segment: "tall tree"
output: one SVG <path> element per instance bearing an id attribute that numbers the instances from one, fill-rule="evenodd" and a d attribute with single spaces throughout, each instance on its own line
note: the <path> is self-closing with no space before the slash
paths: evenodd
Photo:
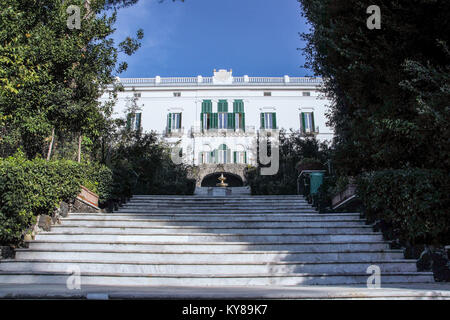
<path id="1" fill-rule="evenodd" d="M 372 29 L 367 27 L 367 9 L 374 1 L 350 0 L 299 0 L 303 8 L 303 14 L 311 24 L 311 30 L 302 37 L 308 42 L 305 51 L 309 67 L 325 79 L 325 91 L 332 100 L 330 123 L 334 126 L 336 135 L 335 142 L 337 163 L 344 174 L 355 174 L 368 170 L 411 167 L 448 169 L 450 156 L 450 118 L 449 71 L 450 57 L 447 43 L 450 32 L 450 4 L 448 0 L 425 0 L 403 1 L 380 0 L 376 3 L 381 10 L 381 29 Z"/>
<path id="2" fill-rule="evenodd" d="M 11 116 L 7 122 L 20 136 L 27 155 L 31 157 L 43 153 L 46 140 L 53 128 L 58 132 L 80 132 L 94 136 L 98 134 L 98 127 L 111 105 L 102 106 L 97 100 L 108 85 L 114 84 L 115 76 L 126 69 L 126 63 L 118 63 L 118 53 L 133 54 L 140 46 L 139 40 L 143 39 L 143 30 L 138 30 L 135 38 L 129 37 L 119 44 L 115 44 L 112 37 L 117 14 L 117 9 L 134 4 L 137 0 L 92 0 L 88 1 L 78 0 L 69 1 L 55 0 L 1 0 L 0 4 L 3 9 L 0 16 L 0 116 Z M 80 29 L 70 30 L 67 25 L 68 16 L 67 9 L 69 5 L 76 5 L 80 7 L 82 20 Z"/>

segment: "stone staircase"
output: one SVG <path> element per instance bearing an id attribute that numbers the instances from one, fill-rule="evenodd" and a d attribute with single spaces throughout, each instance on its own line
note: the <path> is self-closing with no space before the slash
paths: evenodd
<path id="1" fill-rule="evenodd" d="M 58 284 L 65 286 L 74 269 L 81 271 L 81 285 L 128 286 L 277 286 L 366 284 L 368 279 L 367 268 L 373 264 L 381 268 L 381 284 L 434 282 L 432 273 L 417 272 L 415 261 L 404 259 L 402 250 L 391 250 L 380 234 L 373 231 L 360 217 L 358 213 L 318 214 L 301 196 L 242 196 L 238 197 L 164 196 L 135 196 L 116 213 L 73 213 L 50 231 L 38 234 L 35 240 L 28 243 L 29 248 L 16 250 L 16 259 L 0 261 L 0 284 Z"/>

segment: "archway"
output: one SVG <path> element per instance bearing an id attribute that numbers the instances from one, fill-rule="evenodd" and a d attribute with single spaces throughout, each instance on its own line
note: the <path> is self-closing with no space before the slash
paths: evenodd
<path id="1" fill-rule="evenodd" d="M 218 178 L 223 174 L 226 179 L 225 181 L 228 185 L 228 187 L 242 187 L 244 184 L 242 178 L 238 175 L 226 172 L 216 172 L 209 174 L 204 177 L 201 182 L 201 187 L 216 187 L 216 184 L 220 182 L 219 181 Z"/>

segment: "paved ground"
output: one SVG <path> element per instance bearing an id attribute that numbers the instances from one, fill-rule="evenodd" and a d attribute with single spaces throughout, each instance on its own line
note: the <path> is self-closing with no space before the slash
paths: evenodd
<path id="1" fill-rule="evenodd" d="M 436 283 L 432 284 L 394 285 L 377 289 L 370 289 L 363 287 L 330 287 L 326 286 L 290 287 L 213 287 L 145 287 L 141 288 L 93 286 L 82 286 L 80 290 L 70 290 L 54 285 L 26 285 L 0 286 L 0 299 L 441 299 L 450 300 L 450 283 Z"/>

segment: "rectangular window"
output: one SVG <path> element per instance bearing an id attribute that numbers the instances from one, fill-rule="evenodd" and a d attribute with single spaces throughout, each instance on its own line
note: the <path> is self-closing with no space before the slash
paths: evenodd
<path id="1" fill-rule="evenodd" d="M 141 93 L 134 93 L 134 97 L 136 98 L 140 98 L 141 97 Z"/>
<path id="2" fill-rule="evenodd" d="M 311 93 L 309 92 L 304 91 L 303 94 L 303 96 L 311 96 Z"/>
<path id="3" fill-rule="evenodd" d="M 261 113 L 261 129 L 275 129 L 277 128 L 276 123 L 276 113 Z"/>
<path id="4" fill-rule="evenodd" d="M 270 92 L 264 92 L 264 96 L 272 96 L 272 93 Z"/>
<path id="5" fill-rule="evenodd" d="M 181 113 L 172 113 L 171 116 L 171 129 L 174 130 L 181 129 Z"/>
<path id="6" fill-rule="evenodd" d="M 301 128 L 303 133 L 310 133 L 315 132 L 314 115 L 314 113 L 312 112 L 302 112 L 301 115 Z"/>
<path id="7" fill-rule="evenodd" d="M 174 97 L 181 97 L 181 92 L 175 92 L 173 93 Z"/>
<path id="8" fill-rule="evenodd" d="M 132 131 L 136 131 L 140 129 L 141 127 L 141 113 L 131 113 L 127 115 L 127 129 Z"/>
<path id="9" fill-rule="evenodd" d="M 219 113 L 218 116 L 218 128 L 221 129 L 227 129 L 228 127 L 228 114 L 226 113 Z"/>
<path id="10" fill-rule="evenodd" d="M 243 164 L 247 163 L 246 154 L 246 152 L 244 151 L 235 151 L 233 156 L 234 158 L 234 163 Z"/>

